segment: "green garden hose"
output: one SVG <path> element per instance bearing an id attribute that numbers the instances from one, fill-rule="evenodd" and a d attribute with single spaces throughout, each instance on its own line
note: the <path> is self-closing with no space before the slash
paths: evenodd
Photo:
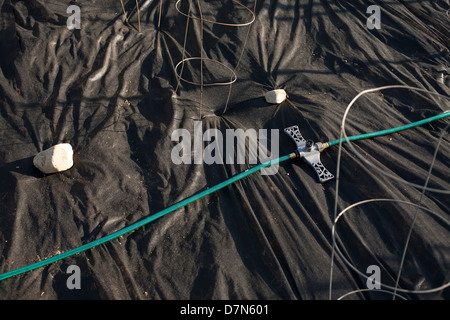
<path id="1" fill-rule="evenodd" d="M 200 199 L 225 187 L 250 175 L 262 169 L 282 162 L 295 157 L 295 153 L 293 153 L 261 164 L 251 168 L 228 179 L 214 186 L 181 201 L 163 210 L 122 229 L 111 234 L 78 247 L 57 255 L 15 270 L 10 271 L 0 275 L 0 281 L 33 270 L 77 254 L 105 243 L 131 232 L 160 218 Z"/>
<path id="2" fill-rule="evenodd" d="M 144 219 L 111 234 L 60 254 L 40 261 L 15 270 L 0 274 L 0 280 L 2 280 L 40 268 L 90 249 L 110 241 L 135 230 L 200 199 L 263 169 L 294 158 L 298 156 L 295 152 L 290 154 L 271 160 L 253 167 L 226 180 L 214 186 L 196 194 Z M 389 134 L 412 128 L 424 124 L 450 116 L 450 112 L 444 112 L 444 113 L 419 121 L 406 125 L 381 131 L 353 136 L 347 138 L 341 141 L 343 142 L 366 139 Z M 340 139 L 327 142 L 329 147 L 339 144 Z"/>
<path id="3" fill-rule="evenodd" d="M 348 140 L 344 138 L 342 142 L 353 141 L 371 138 L 382 136 L 402 131 L 409 129 L 428 123 L 450 116 L 450 110 L 449 112 L 445 112 L 441 114 L 434 116 L 415 122 L 405 125 L 393 128 L 365 134 L 356 135 L 348 137 Z M 339 139 L 328 142 L 329 147 L 340 144 L 340 139 Z"/>

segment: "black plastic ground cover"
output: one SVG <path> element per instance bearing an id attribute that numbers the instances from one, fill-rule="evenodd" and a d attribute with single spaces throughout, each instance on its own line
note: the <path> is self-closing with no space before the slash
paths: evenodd
<path id="1" fill-rule="evenodd" d="M 322 1 L 316 0 L 242 1 L 249 11 L 234 1 L 192 1 L 190 12 L 187 1 L 139 1 L 124 1 L 128 24 L 120 0 L 90 1 L 24 1 L 2 0 L 0 10 L 0 273 L 5 273 L 80 246 L 118 230 L 249 168 L 254 164 L 232 162 L 175 164 L 172 155 L 180 140 L 171 140 L 174 131 L 185 128 L 191 134 L 200 116 L 202 133 L 212 129 L 225 135 L 228 130 L 256 130 L 260 144 L 259 129 L 267 129 L 268 148 L 281 156 L 294 151 L 295 146 L 282 129 L 297 124 L 305 138 L 324 142 L 339 138 L 342 118 L 349 102 L 362 90 L 389 85 L 406 85 L 449 96 L 449 1 Z M 320 184 L 311 168 L 301 160 L 283 162 L 275 175 L 255 174 L 116 240 L 58 262 L 0 282 L 0 299 L 299 299 L 304 300 L 393 298 L 390 293 L 367 291 L 377 276 L 386 292 L 398 284 L 397 294 L 408 299 L 449 299 L 449 289 L 433 290 L 450 282 L 449 178 L 450 152 L 448 120 L 443 120 L 389 136 L 352 143 L 362 158 L 343 145 L 336 207 L 337 180 Z M 390 89 L 362 96 L 350 110 L 345 129 L 349 135 L 386 129 L 412 122 L 450 110 L 447 98 L 406 89 Z M 60 174 L 44 175 L 32 165 L 34 154 L 62 141 L 74 147 L 74 167 Z M 397 199 L 405 202 L 372 202 L 355 206 L 336 222 L 336 245 L 345 258 L 333 250 L 332 228 L 335 214 L 350 206 L 369 199 Z M 338 146 L 322 152 L 322 162 L 335 176 L 338 171 Z M 264 98 L 266 91 L 283 88 L 290 98 L 280 104 L 268 104 Z M 68 29 L 67 22 L 76 11 L 67 12 L 69 5 L 77 5 L 80 9 L 80 28 Z M 436 190 L 422 191 L 438 142 L 443 134 L 428 186 Z M 78 266 L 80 289 L 69 286 L 74 280 L 70 266 Z M 410 228 L 413 226 L 400 275 L 400 263 Z M 368 27 L 378 21 L 380 29 Z M 212 142 L 203 140 L 203 150 Z M 404 182 L 385 176 L 386 172 Z"/>

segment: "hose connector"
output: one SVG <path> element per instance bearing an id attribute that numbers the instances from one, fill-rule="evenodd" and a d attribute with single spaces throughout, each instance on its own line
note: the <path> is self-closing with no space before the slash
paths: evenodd
<path id="1" fill-rule="evenodd" d="M 285 129 L 284 130 L 287 135 L 289 135 L 296 145 L 297 148 L 295 152 L 297 158 L 301 158 L 311 166 L 315 171 L 321 183 L 328 181 L 334 178 L 334 175 L 329 172 L 324 166 L 321 162 L 320 157 L 320 152 L 329 147 L 329 143 L 315 143 L 311 140 L 305 140 L 301 134 L 298 126 L 293 126 Z"/>

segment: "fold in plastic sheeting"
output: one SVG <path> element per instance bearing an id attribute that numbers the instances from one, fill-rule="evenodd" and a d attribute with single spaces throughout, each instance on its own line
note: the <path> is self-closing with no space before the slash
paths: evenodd
<path id="1" fill-rule="evenodd" d="M 342 116 L 350 101 L 364 89 L 396 84 L 414 86 L 440 95 L 394 89 L 364 95 L 350 110 L 345 129 L 348 136 L 400 126 L 449 110 L 448 97 L 449 34 L 447 1 L 385 1 L 376 3 L 380 10 L 380 29 L 369 29 L 367 23 L 373 12 L 367 13 L 368 1 L 204 1 L 179 1 L 161 1 L 138 1 L 124 1 L 126 21 L 120 1 L 79 1 L 81 29 L 68 30 L 66 1 L 4 1 L 0 3 L 0 274 L 17 269 L 108 235 L 251 167 L 249 160 L 217 163 L 173 163 L 172 150 L 180 141 L 171 140 L 174 131 L 184 129 L 193 135 L 195 122 L 201 119 L 202 133 L 212 128 L 226 137 L 226 130 L 279 130 L 279 141 L 267 134 L 268 150 L 278 145 L 279 156 L 294 152 L 295 146 L 282 129 L 298 124 L 304 138 L 324 142 L 339 139 Z M 393 135 L 353 143 L 361 158 L 344 145 L 342 149 L 339 185 L 335 180 L 320 185 L 308 164 L 297 160 L 283 162 L 275 175 L 253 175 L 116 240 L 52 264 L 0 282 L 1 299 L 336 299 L 372 299 L 393 297 L 380 291 L 367 291 L 376 275 L 386 291 L 397 285 L 397 294 L 408 299 L 449 299 L 449 289 L 433 290 L 450 282 L 449 177 L 450 151 L 448 123 L 445 119 Z M 44 176 L 31 164 L 36 153 L 63 141 L 74 148 L 74 166 L 66 172 Z M 345 257 L 337 254 L 333 246 L 332 229 L 335 215 L 351 205 L 370 199 L 397 199 L 408 203 L 373 201 L 348 210 L 336 223 L 336 245 Z M 334 174 L 338 173 L 338 146 L 323 151 L 321 161 Z M 267 91 L 284 88 L 289 98 L 280 104 L 268 104 L 264 98 Z M 79 266 L 81 290 L 67 288 L 68 269 L 72 265 Z M 430 177 L 427 191 L 417 187 L 425 184 L 440 135 L 442 139 Z M 203 151 L 213 140 L 200 142 Z M 408 246 L 402 262 L 406 242 Z"/>

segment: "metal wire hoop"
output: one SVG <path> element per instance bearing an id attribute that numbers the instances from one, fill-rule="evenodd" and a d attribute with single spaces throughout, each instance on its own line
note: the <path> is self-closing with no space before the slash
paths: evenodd
<path id="1" fill-rule="evenodd" d="M 179 8 L 179 4 L 180 4 L 182 0 L 178 0 L 175 5 L 176 10 L 181 14 L 188 18 L 203 21 L 201 22 L 206 22 L 225 26 L 236 27 L 247 26 L 251 24 L 255 21 L 255 13 L 249 8 L 238 1 L 236 0 L 230 0 L 233 2 L 246 10 L 251 14 L 251 18 L 250 21 L 242 23 L 229 23 L 217 21 L 206 19 L 202 17 L 197 17 L 190 14 L 185 13 Z"/>
<path id="2" fill-rule="evenodd" d="M 236 73 L 228 66 L 223 63 L 213 59 L 197 57 L 189 57 L 191 58 L 186 58 L 177 63 L 175 67 L 175 71 L 180 81 L 181 80 L 182 80 L 187 83 L 198 86 L 221 86 L 230 85 L 234 83 L 237 79 Z M 229 71 L 232 76 L 230 81 L 226 82 L 202 83 L 200 83 L 191 81 L 184 79 L 180 73 L 178 71 L 178 67 L 182 64 L 186 63 L 186 61 L 191 61 L 193 60 L 199 60 L 203 62 L 208 61 L 219 65 L 225 68 Z"/>
<path id="3" fill-rule="evenodd" d="M 347 117 L 351 108 L 358 99 L 365 94 L 390 89 L 403 89 L 425 93 L 426 93 L 432 96 L 438 96 L 445 99 L 450 99 L 450 97 L 434 92 L 429 91 L 425 89 L 403 85 L 392 85 L 388 86 L 380 87 L 372 89 L 368 89 L 361 92 L 351 101 L 346 110 L 342 119 L 340 139 L 340 146 L 344 140 L 347 142 L 346 144 L 357 157 L 367 165 L 383 175 L 389 178 L 394 180 L 414 187 L 420 190 L 424 189 L 428 192 L 433 192 L 445 194 L 450 194 L 450 190 L 445 190 L 427 187 L 414 183 L 398 177 L 383 170 L 367 159 L 359 152 L 356 149 L 354 145 L 350 141 L 346 131 L 346 123 Z"/>
<path id="4" fill-rule="evenodd" d="M 359 289 L 347 293 L 338 298 L 337 300 L 342 300 L 346 297 L 355 294 L 365 292 L 369 292 L 384 293 L 393 295 L 403 300 L 407 300 L 407 298 L 403 297 L 403 296 L 391 291 L 382 289 Z"/>
<path id="5" fill-rule="evenodd" d="M 437 218 L 445 224 L 450 227 L 450 222 L 443 218 L 435 212 L 427 208 L 420 205 L 415 204 L 411 202 L 402 200 L 394 199 L 370 199 L 355 203 L 347 207 L 339 213 L 334 221 L 332 228 L 332 243 L 334 250 L 340 257 L 345 264 L 361 276 L 366 279 L 370 278 L 357 268 L 347 259 L 339 248 L 336 242 L 336 227 L 337 223 L 343 215 L 351 209 L 360 205 L 373 202 L 393 202 L 410 205 L 423 210 L 431 214 Z M 389 290 L 393 291 L 392 293 L 400 292 L 414 294 L 426 294 L 436 292 L 444 289 L 450 286 L 450 281 L 438 287 L 430 289 L 424 290 L 412 290 L 393 287 L 383 283 L 379 282 L 376 283 Z"/>

